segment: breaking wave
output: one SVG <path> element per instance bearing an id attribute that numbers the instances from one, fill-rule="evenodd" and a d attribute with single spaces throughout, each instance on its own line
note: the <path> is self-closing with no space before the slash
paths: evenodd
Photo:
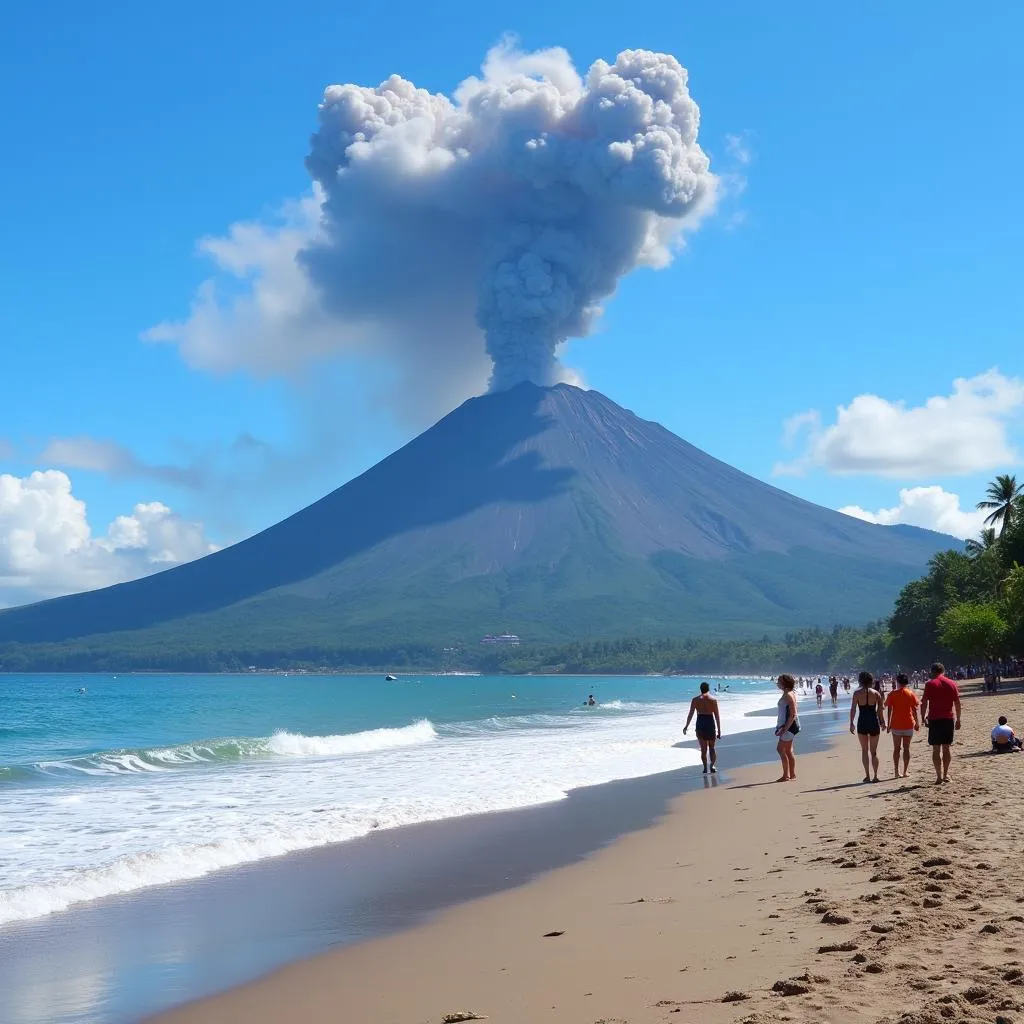
<path id="1" fill-rule="evenodd" d="M 230 763 L 267 758 L 305 758 L 340 756 L 365 753 L 432 742 L 438 736 L 431 721 L 422 720 L 404 727 L 379 729 L 348 734 L 311 736 L 281 730 L 266 738 L 225 738 L 161 748 L 116 750 L 66 759 L 38 762 L 33 768 L 47 775 L 64 774 L 101 775 L 171 771 L 201 764 Z"/>

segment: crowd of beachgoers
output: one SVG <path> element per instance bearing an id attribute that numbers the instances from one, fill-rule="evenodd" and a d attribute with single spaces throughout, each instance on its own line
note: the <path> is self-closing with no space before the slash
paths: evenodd
<path id="1" fill-rule="evenodd" d="M 984 679 L 986 690 L 997 691 L 1003 680 L 1024 677 L 1024 656 L 1007 656 L 1003 657 L 989 657 L 950 668 L 947 673 L 948 677 L 957 682 L 963 682 L 978 679 Z M 835 675 L 827 677 L 796 677 L 796 689 L 802 693 L 808 691 L 819 695 L 825 689 L 849 693 L 854 685 L 850 675 Z M 898 687 L 898 679 L 902 673 L 898 670 L 887 670 L 873 676 L 873 686 L 880 691 L 895 691 Z M 912 687 L 916 690 L 924 686 L 930 677 L 930 671 L 923 669 L 915 669 L 906 673 Z"/>
<path id="2" fill-rule="evenodd" d="M 884 673 L 877 676 L 868 671 L 859 672 L 854 683 L 849 676 L 807 678 L 781 674 L 776 681 L 781 694 L 778 704 L 778 719 L 774 733 L 783 770 L 779 782 L 796 781 L 794 742 L 801 729 L 798 696 L 815 696 L 818 708 L 824 705 L 826 686 L 832 707 L 838 707 L 840 690 L 850 694 L 849 729 L 859 740 L 865 782 L 878 782 L 879 761 L 877 749 L 882 732 L 892 736 L 893 778 L 905 778 L 909 770 L 912 739 L 925 728 L 938 784 L 948 783 L 952 743 L 961 726 L 961 703 L 958 681 L 983 677 L 986 691 L 997 693 L 1003 678 L 1024 676 L 1022 658 L 1007 658 L 987 658 L 982 665 L 963 665 L 947 674 L 946 666 L 936 661 L 927 671 Z M 691 704 L 683 732 L 685 736 L 694 717 L 704 773 L 717 773 L 716 741 L 722 738 L 718 702 L 711 694 L 709 683 L 704 682 Z M 1010 753 L 1022 750 L 1022 741 L 1003 715 L 992 725 L 992 753 Z"/>

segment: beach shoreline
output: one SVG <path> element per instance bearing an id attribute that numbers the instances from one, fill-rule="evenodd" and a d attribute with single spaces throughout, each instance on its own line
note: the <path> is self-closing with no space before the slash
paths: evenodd
<path id="1" fill-rule="evenodd" d="M 1024 757 L 987 755 L 988 732 L 998 712 L 1024 721 L 1024 696 L 1006 691 L 997 696 L 973 694 L 965 698 L 965 725 L 955 745 L 951 785 L 935 787 L 926 744 L 916 740 L 910 780 L 861 784 L 858 751 L 852 738 L 838 734 L 824 752 L 800 756 L 796 784 L 773 784 L 774 767 L 763 764 L 735 771 L 727 784 L 678 796 L 655 824 L 624 836 L 583 861 L 551 871 L 519 887 L 456 906 L 413 928 L 295 963 L 254 982 L 152 1018 L 157 1024 L 362 1020 L 391 1024 L 427 1024 L 455 1011 L 475 1012 L 499 1024 L 547 1019 L 579 1024 L 686 1020 L 692 1006 L 708 1024 L 790 1021 L 931 1023 L 943 1020 L 1014 1020 L 1023 1006 L 1017 943 L 1024 935 L 1020 870 L 1013 858 L 994 852 L 989 823 L 994 796 L 1020 802 L 1014 791 Z M 891 776 L 891 741 L 881 737 L 882 777 Z M 959 872 L 985 872 L 984 885 Z"/>
<path id="2" fill-rule="evenodd" d="M 215 872 L 192 880 L 107 897 L 0 929 L 0 991 L 5 992 L 6 1023 L 96 1021 L 118 1024 L 243 984 L 284 965 L 333 948 L 415 928 L 446 908 L 521 885 L 546 872 L 581 861 L 625 835 L 649 827 L 680 792 L 731 777 L 735 767 L 772 757 L 773 739 L 765 728 L 728 735 L 721 745 L 723 776 L 703 779 L 699 766 L 575 789 L 559 802 L 386 829 L 342 843 L 306 850 Z M 821 747 L 835 722 L 833 711 L 809 717 L 802 738 L 806 747 Z M 694 746 L 693 740 L 680 737 L 680 745 Z"/>

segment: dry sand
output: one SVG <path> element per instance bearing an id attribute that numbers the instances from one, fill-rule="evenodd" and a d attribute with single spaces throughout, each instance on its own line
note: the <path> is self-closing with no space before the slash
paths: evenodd
<path id="1" fill-rule="evenodd" d="M 1024 726 L 1024 695 L 967 696 L 948 785 L 935 786 L 927 745 L 915 738 L 910 778 L 893 781 L 890 738 L 881 736 L 882 783 L 862 784 L 858 742 L 844 733 L 827 752 L 798 757 L 798 781 L 773 785 L 777 765 L 745 769 L 716 787 L 681 796 L 659 824 L 623 838 L 582 863 L 556 870 L 523 887 L 451 909 L 424 926 L 286 967 L 262 980 L 155 1018 L 162 1024 L 262 1024 L 266 1022 L 428 1024 L 460 1010 L 485 1016 L 494 1024 L 524 1024 L 545 1020 L 579 1024 L 846 1022 L 915 1024 L 1024 1022 L 1024 872 L 1018 835 L 1024 798 L 1024 755 L 989 756 L 989 732 L 999 713 L 1020 729 Z"/>

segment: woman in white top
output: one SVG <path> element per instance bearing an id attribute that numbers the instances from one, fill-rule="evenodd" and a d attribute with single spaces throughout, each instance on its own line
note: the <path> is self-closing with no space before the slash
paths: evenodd
<path id="1" fill-rule="evenodd" d="M 778 739 L 777 749 L 782 765 L 782 775 L 778 782 L 795 781 L 795 759 L 793 751 L 793 741 L 800 728 L 798 719 L 797 704 L 794 692 L 796 684 L 794 678 L 788 674 L 778 676 L 777 686 L 783 692 L 778 704 L 778 718 L 775 734 Z"/>

